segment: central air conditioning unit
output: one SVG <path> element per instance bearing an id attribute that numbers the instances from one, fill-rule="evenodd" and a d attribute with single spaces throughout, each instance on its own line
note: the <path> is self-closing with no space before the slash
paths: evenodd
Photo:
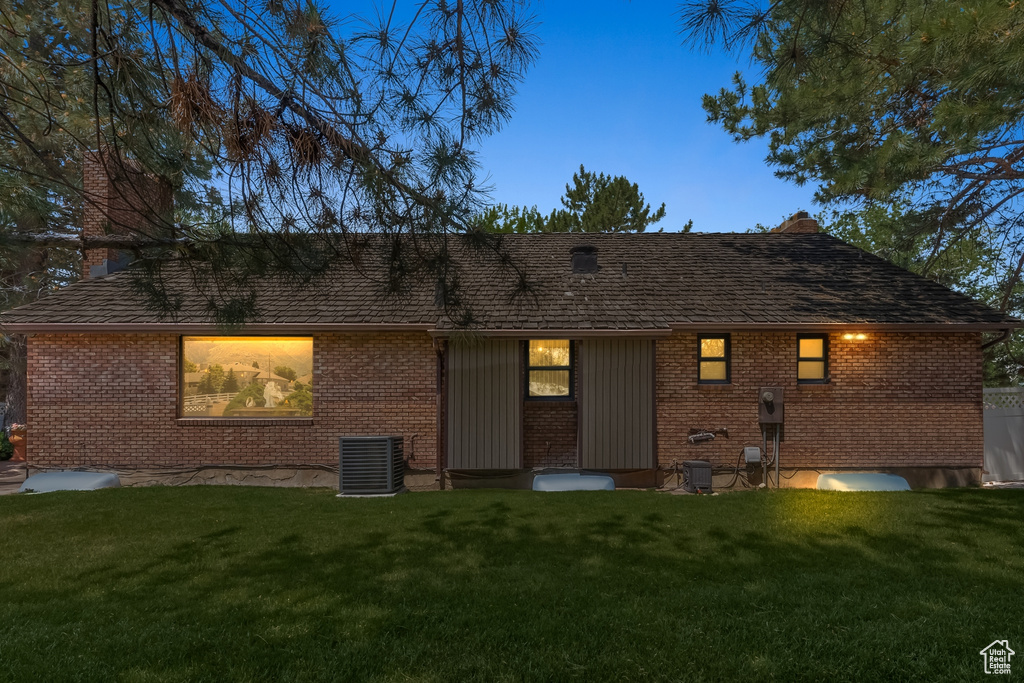
<path id="1" fill-rule="evenodd" d="M 683 462 L 683 487 L 687 492 L 694 493 L 712 493 L 712 470 L 711 463 L 707 461 L 702 461 L 692 460 Z"/>
<path id="2" fill-rule="evenodd" d="M 341 496 L 383 495 L 395 494 L 405 490 L 404 479 L 403 438 L 394 436 L 377 436 L 373 437 L 340 437 L 339 474 L 339 491 Z"/>

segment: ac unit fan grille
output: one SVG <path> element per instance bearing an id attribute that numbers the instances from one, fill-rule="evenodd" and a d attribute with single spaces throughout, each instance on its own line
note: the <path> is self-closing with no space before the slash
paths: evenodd
<path id="1" fill-rule="evenodd" d="M 363 494 L 386 493 L 393 493 L 401 490 L 404 485 L 404 470 L 403 443 L 401 437 L 344 437 L 340 439 L 339 488 L 341 493 Z"/>

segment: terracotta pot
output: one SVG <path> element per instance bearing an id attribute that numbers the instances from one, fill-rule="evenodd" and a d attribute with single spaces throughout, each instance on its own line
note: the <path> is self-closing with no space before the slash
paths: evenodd
<path id="1" fill-rule="evenodd" d="M 25 430 L 12 431 L 8 441 L 15 447 L 11 461 L 26 461 L 27 434 Z"/>

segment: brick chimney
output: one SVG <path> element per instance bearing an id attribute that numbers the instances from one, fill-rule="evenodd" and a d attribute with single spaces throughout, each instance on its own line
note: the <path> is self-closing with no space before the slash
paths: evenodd
<path id="1" fill-rule="evenodd" d="M 156 235 L 166 231 L 170 224 L 173 201 L 173 190 L 167 182 L 142 172 L 135 162 L 123 160 L 106 151 L 89 150 L 85 152 L 83 162 L 83 237 L 99 237 L 107 235 Z M 103 276 L 125 267 L 131 254 L 110 248 L 83 248 L 82 279 Z"/>
<path id="2" fill-rule="evenodd" d="M 793 214 L 790 218 L 786 220 L 779 226 L 771 230 L 772 233 L 803 234 L 816 233 L 820 230 L 817 221 L 809 216 L 808 212 L 804 211 L 800 211 Z"/>

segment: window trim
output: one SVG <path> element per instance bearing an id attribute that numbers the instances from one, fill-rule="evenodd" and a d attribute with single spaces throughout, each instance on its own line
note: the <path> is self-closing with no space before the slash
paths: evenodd
<path id="1" fill-rule="evenodd" d="M 822 333 L 802 333 L 797 335 L 796 351 L 797 363 L 797 383 L 805 385 L 818 384 L 818 385 L 830 383 L 829 350 L 829 335 Z M 823 377 L 820 379 L 799 379 L 799 365 L 801 361 L 821 361 L 823 364 Z M 803 357 L 800 353 L 800 341 L 804 339 L 818 339 L 822 340 L 822 357 Z"/>
<path id="2" fill-rule="evenodd" d="M 219 337 L 227 339 L 234 338 L 276 338 L 309 339 L 311 343 L 311 358 L 315 372 L 316 339 L 314 334 L 244 334 L 240 335 L 196 334 L 178 334 L 177 339 L 177 389 L 176 422 L 180 425 L 197 424 L 210 425 L 219 423 L 234 426 L 242 424 L 267 424 L 285 421 L 289 424 L 310 423 L 317 415 L 317 392 L 312 390 L 313 414 L 305 416 L 268 416 L 264 417 L 210 416 L 186 416 L 183 411 L 186 385 L 184 363 L 184 338 L 189 337 Z"/>
<path id="3" fill-rule="evenodd" d="M 525 401 L 552 402 L 575 401 L 575 342 L 571 339 L 567 340 L 569 344 L 569 366 L 531 366 L 529 360 L 530 344 L 534 341 L 558 341 L 562 339 L 548 339 L 533 338 L 525 340 L 523 347 L 524 369 L 524 386 L 523 397 Z M 531 396 L 529 388 L 530 382 L 530 372 L 535 370 L 540 371 L 569 371 L 569 392 L 567 396 Z"/>
<path id="4" fill-rule="evenodd" d="M 702 334 L 698 335 L 697 344 L 697 378 L 698 384 L 705 385 L 724 385 L 731 384 L 731 334 L 727 333 L 721 333 L 719 334 Z M 701 363 L 705 361 L 711 362 L 712 361 L 722 362 L 724 359 L 725 365 L 725 380 L 701 379 Z M 724 356 L 704 357 L 702 351 L 702 341 L 705 339 L 724 339 L 725 345 Z"/>

